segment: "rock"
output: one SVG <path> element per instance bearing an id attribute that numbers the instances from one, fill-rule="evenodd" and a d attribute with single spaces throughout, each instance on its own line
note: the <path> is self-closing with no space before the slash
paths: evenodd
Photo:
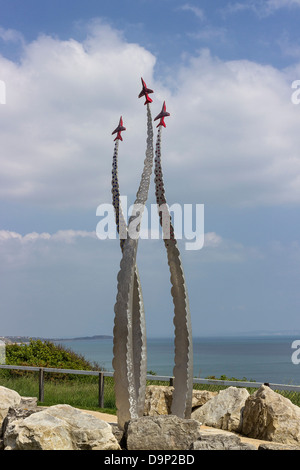
<path id="1" fill-rule="evenodd" d="M 33 409 L 37 408 L 37 398 L 35 397 L 21 397 L 21 401 L 19 406 L 25 409 L 30 409 L 35 408 Z"/>
<path id="2" fill-rule="evenodd" d="M 124 437 L 127 450 L 188 450 L 194 441 L 198 439 L 200 431 L 200 423 L 192 419 L 185 419 L 172 415 L 167 415 L 163 416 L 147 416 L 131 420 L 125 424 Z"/>
<path id="3" fill-rule="evenodd" d="M 249 395 L 248 391 L 245 388 L 229 387 L 226 389 L 221 391 L 201 407 L 192 412 L 191 418 L 199 421 L 203 424 L 209 426 L 225 430 L 240 432 L 242 421 L 242 414 L 245 403 Z"/>
<path id="4" fill-rule="evenodd" d="M 284 397 L 267 386 L 262 385 L 257 391 L 246 400 L 245 406 L 243 414 L 242 433 L 247 436 L 268 441 L 274 441 L 285 444 L 294 445 L 300 445 L 300 408 L 292 403 L 290 400 Z"/>
<path id="5" fill-rule="evenodd" d="M 213 433 L 209 431 L 201 431 L 200 435 L 197 441 L 195 441 L 191 447 L 191 450 L 258 450 L 254 445 L 247 443 L 243 443 L 240 438 L 236 435 L 232 433 L 228 432 L 223 432 L 218 430 L 217 432 Z"/>
<path id="6" fill-rule="evenodd" d="M 161 386 L 151 385 L 146 387 L 146 391 L 144 412 L 144 416 L 151 416 L 166 415 L 171 414 L 172 396 L 174 387 L 170 386 Z M 217 395 L 217 392 L 213 392 L 202 390 L 193 390 L 192 403 L 192 409 L 201 406 L 213 397 Z"/>
<path id="7" fill-rule="evenodd" d="M 151 416 L 166 415 L 170 414 L 171 410 L 172 398 L 172 394 L 175 387 L 167 386 L 159 386 L 151 385 L 146 387 L 144 414 L 146 416 Z"/>
<path id="8" fill-rule="evenodd" d="M 258 450 L 294 450 L 300 450 L 300 446 L 296 446 L 288 445 L 277 443 L 265 443 L 259 445 Z"/>
<path id="9" fill-rule="evenodd" d="M 111 423 L 112 432 L 115 437 L 121 448 L 124 448 L 125 443 L 124 442 L 124 430 L 119 428 L 118 424 L 116 423 Z"/>
<path id="10" fill-rule="evenodd" d="M 120 446 L 112 433 L 111 426 L 106 422 L 92 416 L 68 405 L 55 405 L 44 410 L 31 414 L 24 419 L 17 419 L 9 421 L 3 436 L 5 450 L 119 450 Z"/>
<path id="11" fill-rule="evenodd" d="M 5 450 L 74 450 L 73 443 L 69 432 L 62 420 L 58 419 L 43 411 L 31 415 L 23 420 L 17 420 L 9 423 L 4 434 L 4 442 Z"/>
<path id="12" fill-rule="evenodd" d="M 19 406 L 19 407 L 14 408 L 10 407 L 6 416 L 3 421 L 0 433 L 0 437 L 3 437 L 6 430 L 6 429 L 11 421 L 22 420 L 34 413 L 42 410 L 42 407 L 30 408 L 23 408 Z"/>
<path id="13" fill-rule="evenodd" d="M 21 402 L 21 396 L 15 391 L 2 386 L 0 386 L 0 426 L 1 426 L 4 419 L 7 414 L 10 407 L 14 407 L 19 405 Z"/>
<path id="14" fill-rule="evenodd" d="M 204 405 L 204 404 L 217 395 L 218 395 L 218 392 L 214 392 L 205 390 L 193 390 L 192 403 L 192 410 Z"/>

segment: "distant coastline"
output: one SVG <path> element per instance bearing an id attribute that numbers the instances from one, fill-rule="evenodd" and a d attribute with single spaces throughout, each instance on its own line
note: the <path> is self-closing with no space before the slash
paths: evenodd
<path id="1" fill-rule="evenodd" d="M 93 336 L 86 336 L 70 338 L 53 338 L 48 340 L 51 341 L 68 341 L 85 340 L 94 340 L 109 339 L 113 339 L 113 336 L 107 335 L 95 335 Z"/>
<path id="2" fill-rule="evenodd" d="M 222 338 L 227 339 L 231 337 L 234 338 L 240 337 L 241 338 L 252 337 L 256 338 L 265 337 L 294 337 L 298 336 L 300 339 L 300 330 L 279 330 L 275 331 L 261 330 L 254 330 L 247 332 L 241 332 L 217 334 L 212 334 L 194 335 L 193 338 L 216 338 L 214 339 Z M 28 343 L 32 340 L 36 340 L 56 342 L 81 341 L 106 340 L 108 339 L 112 340 L 114 336 L 110 335 L 94 335 L 92 336 L 69 337 L 55 338 L 36 337 L 30 336 L 0 336 L 0 340 L 7 344 L 12 343 Z M 158 336 L 151 336 L 148 338 L 155 339 L 173 339 L 173 337 L 171 336 L 162 337 Z"/>
<path id="3" fill-rule="evenodd" d="M 22 336 L 10 336 L 0 337 L 0 341 L 1 340 L 6 343 L 29 343 L 31 339 L 32 340 L 50 341 L 55 342 L 64 341 L 89 340 L 113 339 L 113 336 L 107 335 L 96 335 L 92 336 L 87 336 L 68 338 L 46 338 L 42 337 Z"/>

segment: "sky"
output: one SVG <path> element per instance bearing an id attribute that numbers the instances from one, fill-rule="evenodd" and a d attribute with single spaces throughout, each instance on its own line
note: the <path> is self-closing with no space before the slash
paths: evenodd
<path id="1" fill-rule="evenodd" d="M 193 336 L 286 331 L 299 332 L 300 278 L 300 39 L 299 34 L 300 0 L 191 1 L 169 0 L 85 0 L 0 0 L 0 288 L 1 336 L 19 335 L 61 338 L 104 334 L 112 335 L 121 253 L 118 239 L 99 239 L 96 232 L 100 217 L 97 209 L 111 203 L 111 174 L 114 140 L 112 133 L 122 115 L 126 129 L 119 147 L 119 169 L 120 189 L 129 206 L 134 203 L 145 156 L 146 142 L 146 107 L 138 95 L 141 90 L 141 76 L 153 91 L 151 106 L 152 118 L 160 112 L 164 100 L 170 114 L 162 131 L 162 162 L 168 203 L 204 207 L 204 243 L 201 249 L 187 250 L 185 237 L 178 240 L 188 290 Z M 170 279 L 164 245 L 161 239 L 140 239 L 137 260 L 142 283 L 148 336 L 172 336 L 174 331 Z M 146 208 L 156 203 L 153 174 Z"/>

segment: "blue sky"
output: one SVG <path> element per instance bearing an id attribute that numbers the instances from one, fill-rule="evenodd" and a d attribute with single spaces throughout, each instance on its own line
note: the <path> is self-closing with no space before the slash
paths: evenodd
<path id="1" fill-rule="evenodd" d="M 0 0 L 0 79 L 6 84 L 6 104 L 0 104 L 1 171 L 0 176 L 0 267 L 1 335 L 68 336 L 112 334 L 117 276 L 121 254 L 117 240 L 99 240 L 95 235 L 97 205 L 111 202 L 110 184 L 113 149 L 112 132 L 122 114 L 127 129 L 120 147 L 120 192 L 133 204 L 142 168 L 145 150 L 146 111 L 142 101 L 137 99 L 141 75 L 155 92 L 151 106 L 153 117 L 159 112 L 164 99 L 171 114 L 163 133 L 163 166 L 169 204 L 205 204 L 205 244 L 200 251 L 186 251 L 183 239 L 180 244 L 189 293 L 194 336 L 259 331 L 299 331 L 300 215 L 300 106 L 292 102 L 292 83 L 300 78 L 299 0 L 197 1 L 77 1 Z M 138 259 L 144 293 L 148 335 L 173 335 L 173 311 L 166 258 L 162 240 L 141 240 Z M 155 202 L 153 180 L 148 204 Z"/>

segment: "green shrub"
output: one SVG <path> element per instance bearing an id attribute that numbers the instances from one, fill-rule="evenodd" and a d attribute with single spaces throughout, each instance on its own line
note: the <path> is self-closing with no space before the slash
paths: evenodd
<path id="1" fill-rule="evenodd" d="M 256 382 L 252 379 L 248 380 L 247 378 L 243 377 L 242 379 L 238 379 L 234 377 L 231 377 L 231 378 L 223 374 L 218 378 L 214 376 L 215 375 L 206 377 L 206 379 L 220 380 L 229 381 L 235 381 L 252 382 Z"/>
<path id="2" fill-rule="evenodd" d="M 77 354 L 73 351 L 65 348 L 59 344 L 55 344 L 49 341 L 33 340 L 28 343 L 14 344 L 6 344 L 6 364 L 11 365 L 16 365 L 63 369 L 92 370 L 101 370 L 97 364 L 92 364 L 82 356 Z M 72 379 L 74 378 L 73 374 L 51 373 L 46 374 L 45 378 L 52 380 L 63 379 Z M 17 376 L 23 376 L 29 373 L 25 371 L 19 370 L 6 370 L 6 375 Z M 82 376 L 86 381 L 92 377 L 86 376 Z"/>

